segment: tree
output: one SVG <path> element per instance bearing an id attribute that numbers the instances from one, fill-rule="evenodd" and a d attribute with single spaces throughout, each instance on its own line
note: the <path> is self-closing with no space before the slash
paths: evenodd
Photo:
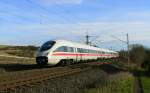
<path id="1" fill-rule="evenodd" d="M 142 45 L 136 44 L 134 45 L 132 45 L 131 48 L 130 53 L 130 57 L 131 61 L 135 63 L 140 66 L 141 66 L 142 63 L 144 63 L 146 54 L 145 49 Z"/>
<path id="2" fill-rule="evenodd" d="M 146 69 L 149 75 L 150 75 L 150 49 L 146 48 L 145 51 L 146 54 L 144 64 L 143 62 L 142 67 Z"/>

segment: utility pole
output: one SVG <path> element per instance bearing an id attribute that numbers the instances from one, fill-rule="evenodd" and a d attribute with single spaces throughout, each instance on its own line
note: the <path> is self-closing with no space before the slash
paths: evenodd
<path id="1" fill-rule="evenodd" d="M 90 41 L 89 40 L 90 37 L 87 30 L 87 33 L 85 37 L 86 38 L 86 42 L 84 42 L 88 45 L 90 45 Z"/>
<path id="2" fill-rule="evenodd" d="M 112 35 L 112 37 L 126 44 L 127 44 L 127 49 L 128 55 L 127 53 L 128 61 L 128 65 L 130 62 L 130 47 L 129 38 L 129 34 L 127 32 L 127 41 L 122 40 Z"/>
<path id="3" fill-rule="evenodd" d="M 127 32 L 127 42 L 128 54 L 128 65 L 130 62 L 130 47 L 129 40 L 129 36 Z"/>
<path id="4" fill-rule="evenodd" d="M 88 34 L 88 30 L 87 33 L 85 37 L 86 41 L 85 44 L 90 45 L 92 46 L 92 42 L 93 44 L 92 40 L 89 39 L 93 37 L 98 37 L 96 36 L 92 36 Z"/>
<path id="5" fill-rule="evenodd" d="M 89 45 L 89 37 L 90 37 L 87 33 L 86 38 L 86 44 Z"/>

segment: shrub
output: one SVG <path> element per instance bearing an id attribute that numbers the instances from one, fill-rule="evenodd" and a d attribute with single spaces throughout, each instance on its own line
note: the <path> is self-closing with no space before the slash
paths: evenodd
<path id="1" fill-rule="evenodd" d="M 135 63 L 140 66 L 141 66 L 141 65 L 145 60 L 146 53 L 145 52 L 145 48 L 141 45 L 139 45 L 135 44 L 137 45 L 133 45 L 131 46 L 130 57 L 131 61 Z"/>

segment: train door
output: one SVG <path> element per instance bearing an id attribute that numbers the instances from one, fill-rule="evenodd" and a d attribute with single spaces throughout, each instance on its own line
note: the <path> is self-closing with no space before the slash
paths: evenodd
<path id="1" fill-rule="evenodd" d="M 83 49 L 82 48 L 78 48 L 79 50 L 79 60 L 82 61 L 83 60 L 83 56 L 82 58 L 83 55 L 82 52 L 83 54 Z"/>
<path id="2" fill-rule="evenodd" d="M 80 48 L 76 48 L 76 57 L 78 62 L 82 60 L 81 48 L 80 50 Z"/>
<path id="3" fill-rule="evenodd" d="M 76 62 L 80 61 L 79 60 L 77 48 L 75 48 L 76 58 Z"/>

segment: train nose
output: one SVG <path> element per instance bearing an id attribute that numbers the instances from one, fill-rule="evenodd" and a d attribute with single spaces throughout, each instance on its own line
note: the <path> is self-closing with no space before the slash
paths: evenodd
<path id="1" fill-rule="evenodd" d="M 36 63 L 39 65 L 47 65 L 48 61 L 48 58 L 44 56 L 39 56 L 41 57 L 36 57 Z"/>

